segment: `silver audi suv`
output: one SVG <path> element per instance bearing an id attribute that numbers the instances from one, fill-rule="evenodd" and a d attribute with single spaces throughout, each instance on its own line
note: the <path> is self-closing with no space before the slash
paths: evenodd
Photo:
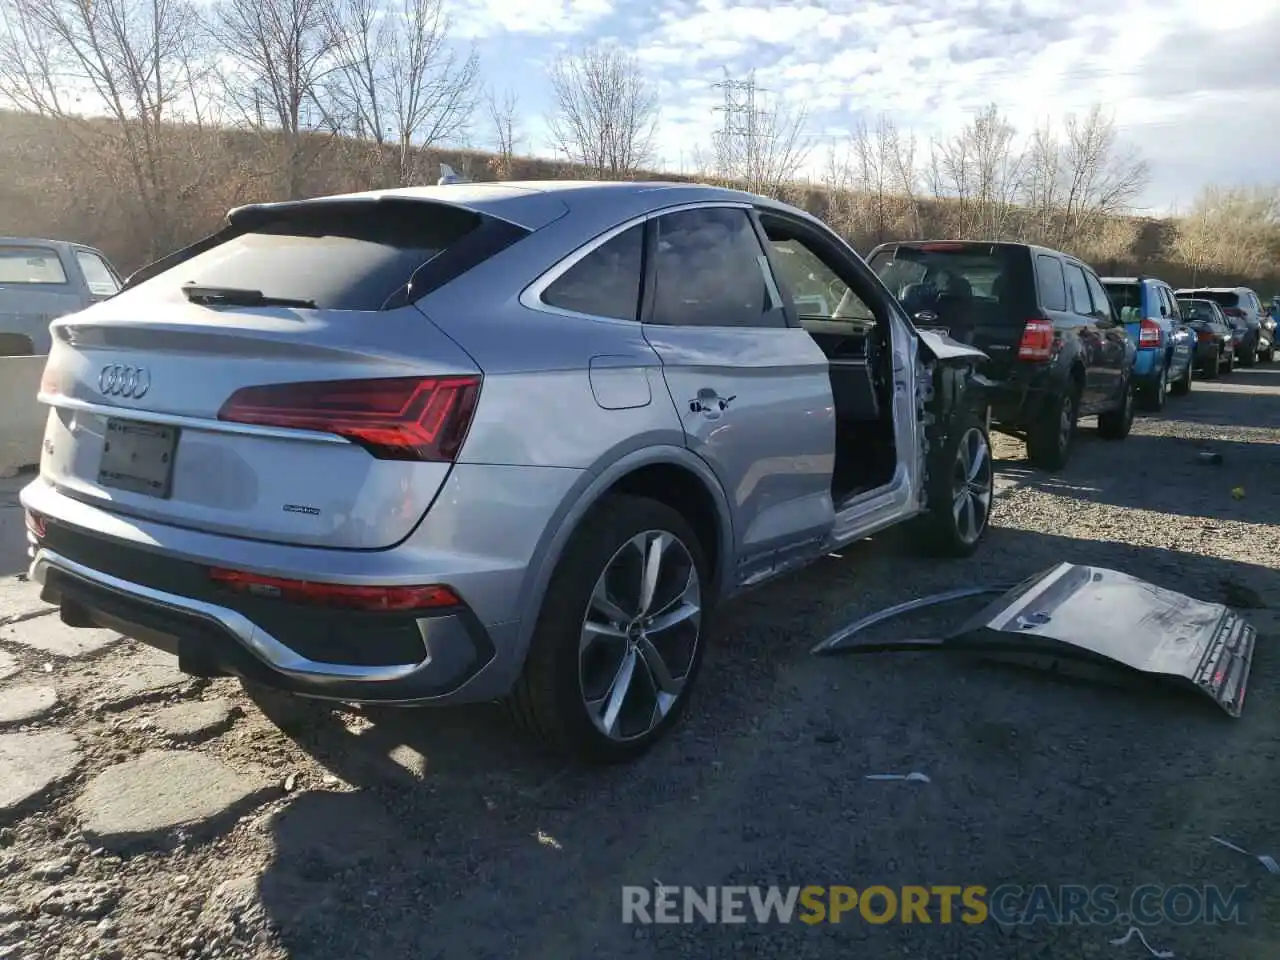
<path id="1" fill-rule="evenodd" d="M 987 528 L 993 496 L 980 350 L 915 328 L 896 301 L 845 242 L 812 216 L 763 197 L 684 183 L 451 184 L 237 208 L 219 232 L 136 273 L 117 296 L 57 322 L 39 400 L 50 407 L 39 477 L 23 490 L 34 578 L 71 626 L 105 626 L 175 654 L 182 669 L 338 701 L 415 705 L 505 699 L 522 725 L 551 747 L 595 762 L 628 759 L 660 739 L 684 712 L 720 601 L 901 521 L 911 521 L 920 543 L 957 555 L 972 552 Z"/>

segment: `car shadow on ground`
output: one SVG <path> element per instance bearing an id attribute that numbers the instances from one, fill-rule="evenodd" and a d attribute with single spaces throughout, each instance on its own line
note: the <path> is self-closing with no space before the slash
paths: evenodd
<path id="1" fill-rule="evenodd" d="M 998 461 L 996 471 L 1005 481 L 1080 501 L 1081 510 L 1099 504 L 1193 517 L 1251 523 L 1273 523 L 1280 519 L 1280 445 L 1226 439 L 1200 440 L 1171 435 L 1132 434 L 1124 441 L 1126 462 L 1124 469 L 1107 469 L 1115 446 L 1081 431 L 1071 462 L 1060 472 L 1052 474 L 1033 469 L 1024 461 Z M 1202 457 L 1207 453 L 1221 459 Z"/>
<path id="2" fill-rule="evenodd" d="M 1063 560 L 1111 567 L 1213 601 L 1240 583 L 1275 596 L 1278 575 L 1265 567 L 1176 551 L 997 528 L 978 557 L 953 563 L 920 560 L 901 541 L 865 543 L 750 595 L 726 611 L 690 721 L 635 766 L 585 771 L 531 752 L 497 708 L 347 711 L 274 696 L 258 697 L 264 710 L 309 754 L 353 790 L 309 790 L 296 795 L 271 823 L 276 855 L 260 881 L 261 899 L 291 957 L 384 957 L 759 956 L 848 956 L 860 946 L 872 955 L 1031 956 L 994 925 L 780 926 L 744 930 L 731 925 L 634 930 L 620 923 L 621 884 L 1084 882 L 1229 883 L 1250 866 L 1203 845 L 1208 833 L 1252 838 L 1269 819 L 1280 718 L 1272 700 L 1280 691 L 1272 621 L 1267 618 L 1244 718 L 1233 722 L 1203 697 L 1066 682 L 1039 674 L 921 654 L 819 660 L 806 654 L 813 642 L 861 612 L 871 592 L 884 604 L 943 589 L 1034 574 Z M 1178 929 L 1179 956 L 1193 944 L 1224 956 L 1248 955 L 1278 911 L 1250 900 L 1254 922 L 1229 930 Z M 1107 949 L 1096 930 L 1063 927 L 1031 936 L 1055 956 Z M 926 768 L 933 784 L 866 784 L 862 773 Z M 896 628 L 918 635 L 954 622 L 943 612 Z"/>

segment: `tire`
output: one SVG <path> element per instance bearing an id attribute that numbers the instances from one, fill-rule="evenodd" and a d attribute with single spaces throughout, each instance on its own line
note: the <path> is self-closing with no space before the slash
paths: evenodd
<path id="1" fill-rule="evenodd" d="M 1227 353 L 1225 361 L 1225 374 L 1229 375 L 1234 372 L 1236 359 L 1234 350 Z"/>
<path id="2" fill-rule="evenodd" d="M 1241 367 L 1250 368 L 1256 365 L 1258 358 L 1257 342 L 1240 358 Z"/>
<path id="3" fill-rule="evenodd" d="M 1150 412 L 1160 412 L 1164 407 L 1166 399 L 1168 384 L 1168 366 L 1166 363 L 1161 370 L 1157 383 L 1146 387 L 1140 392 L 1140 398 L 1143 408 Z"/>
<path id="4" fill-rule="evenodd" d="M 988 531 L 994 500 L 994 471 L 989 433 L 975 411 L 967 410 L 958 416 L 941 450 L 931 459 L 927 489 L 928 511 L 917 523 L 918 542 L 925 552 L 935 556 L 966 557 L 975 552 Z"/>
<path id="5" fill-rule="evenodd" d="M 1068 462 L 1071 444 L 1075 437 L 1079 406 L 1080 390 L 1078 385 L 1071 383 L 1055 396 L 1053 400 L 1027 432 L 1028 458 L 1035 467 L 1055 472 L 1065 467 Z"/>
<path id="6" fill-rule="evenodd" d="M 1274 345 L 1259 355 L 1262 362 L 1270 364 L 1274 359 Z"/>
<path id="7" fill-rule="evenodd" d="M 1224 362 L 1223 355 L 1223 351 L 1219 349 L 1212 363 L 1206 364 L 1203 373 L 1204 379 L 1209 380 L 1217 379 L 1221 371 Z"/>
<path id="8" fill-rule="evenodd" d="M 1136 404 L 1136 389 L 1131 377 L 1126 376 L 1122 396 L 1122 404 L 1119 408 L 1101 413 L 1098 417 L 1098 434 L 1100 438 L 1110 441 L 1123 441 L 1129 434 L 1134 420 Z"/>
<path id="9" fill-rule="evenodd" d="M 624 762 L 641 756 L 675 726 L 685 711 L 701 665 L 715 599 L 710 569 L 696 534 L 677 510 L 655 500 L 619 495 L 602 502 L 574 533 L 548 584 L 522 673 L 507 701 L 514 720 L 546 748 L 578 762 L 598 764 Z M 642 587 L 643 560 L 657 537 L 669 538 L 650 611 L 669 599 L 672 612 L 688 603 L 695 612 L 664 631 L 643 630 L 637 609 Z M 656 695 L 655 650 L 673 681 L 664 713 Z M 611 697 L 629 661 L 631 670 L 614 714 L 613 735 L 605 731 Z M 588 616 L 597 624 L 592 644 L 580 646 Z M 603 594 L 607 573 L 610 584 L 605 604 L 592 603 L 597 591 Z M 588 708 L 588 699 L 600 704 L 594 712 Z M 611 617 L 600 609 L 607 603 Z M 603 626 L 609 620 L 622 626 Z"/>
<path id="10" fill-rule="evenodd" d="M 1194 359 L 1188 362 L 1188 363 L 1182 378 L 1172 385 L 1171 392 L 1177 396 L 1185 396 L 1189 394 L 1192 388 L 1193 381 Z"/>

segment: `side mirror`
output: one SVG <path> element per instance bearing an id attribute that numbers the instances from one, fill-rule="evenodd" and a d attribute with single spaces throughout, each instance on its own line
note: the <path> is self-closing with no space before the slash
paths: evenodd
<path id="1" fill-rule="evenodd" d="M 1160 313 L 1162 317 L 1168 317 L 1169 313 L 1168 308 L 1162 304 L 1160 308 Z"/>

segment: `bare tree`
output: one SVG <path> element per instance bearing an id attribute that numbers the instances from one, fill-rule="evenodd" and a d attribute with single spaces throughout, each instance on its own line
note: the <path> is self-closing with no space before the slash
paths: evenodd
<path id="1" fill-rule="evenodd" d="M 1151 179 L 1149 166 L 1135 151 L 1122 149 L 1112 117 L 1104 115 L 1101 107 L 1095 105 L 1083 119 L 1069 114 L 1065 124 L 1065 138 L 1062 150 L 1063 195 L 1062 199 L 1064 220 L 1061 242 L 1084 236 L 1095 230 L 1103 219 L 1123 213 Z"/>
<path id="2" fill-rule="evenodd" d="M 302 197 L 306 174 L 326 144 L 313 135 L 317 129 L 335 130 L 335 121 L 322 97 L 322 84 L 337 67 L 336 54 L 339 41 L 329 0 L 223 0 L 213 11 L 212 34 L 234 64 L 223 81 L 227 97 L 243 121 L 262 136 L 266 145 L 283 147 L 283 191 L 290 200 Z"/>
<path id="3" fill-rule="evenodd" d="M 1000 113 L 996 105 L 992 104 L 979 112 L 961 132 L 949 140 L 933 142 L 926 177 L 938 200 L 951 199 L 956 206 L 957 218 L 955 229 L 958 235 L 998 239 L 1007 236 L 1016 226 L 1015 202 L 1024 187 L 1025 153 L 1016 145 L 1016 130 Z"/>
<path id="4" fill-rule="evenodd" d="M 656 91 L 645 77 L 634 57 L 614 46 L 600 45 L 561 57 L 551 66 L 550 77 L 554 107 L 548 122 L 554 147 L 572 162 L 582 165 L 595 175 L 613 179 L 622 179 L 632 175 L 652 160 L 659 109 Z"/>
<path id="5" fill-rule="evenodd" d="M 1180 220 L 1173 251 L 1192 268 L 1194 283 L 1203 271 L 1241 279 L 1275 274 L 1275 263 L 1280 257 L 1280 187 L 1226 188 L 1211 185 L 1201 191 L 1187 216 Z"/>
<path id="6" fill-rule="evenodd" d="M 790 104 L 780 98 L 771 103 L 763 102 L 756 105 L 753 97 L 753 105 L 745 110 L 742 124 L 717 135 L 714 142 L 715 166 L 720 176 L 735 182 L 748 191 L 763 194 L 777 194 L 786 182 L 793 180 L 812 152 L 812 143 L 807 136 L 808 110 L 806 106 Z"/>
<path id="7" fill-rule="evenodd" d="M 189 149 L 195 138 L 172 124 L 192 105 L 201 119 L 199 83 L 205 74 L 196 9 L 186 0 L 8 0 L 0 28 L 0 97 L 21 108 L 52 119 L 79 146 L 80 160 L 92 159 L 85 176 L 116 178 L 125 196 L 132 196 L 127 208 L 139 214 L 153 254 L 170 248 L 175 226 L 170 207 L 203 175 L 197 166 L 184 163 L 178 145 Z M 94 119 L 103 115 L 114 123 L 104 124 Z"/>
<path id="8" fill-rule="evenodd" d="M 423 149 L 458 140 L 465 134 L 477 104 L 479 63 L 475 50 L 461 57 L 449 43 L 451 22 L 440 0 L 397 0 L 389 7 L 378 0 L 333 0 L 332 10 L 336 68 L 325 83 L 331 109 L 343 129 L 395 150 L 392 178 L 397 185 L 409 185 L 423 178 Z"/>
<path id="9" fill-rule="evenodd" d="M 512 166 L 517 149 L 524 139 L 519 122 L 519 101 L 514 91 L 507 90 L 500 96 L 491 88 L 486 95 L 486 106 L 492 132 L 493 145 L 497 152 L 495 172 L 500 180 L 511 177 Z"/>

